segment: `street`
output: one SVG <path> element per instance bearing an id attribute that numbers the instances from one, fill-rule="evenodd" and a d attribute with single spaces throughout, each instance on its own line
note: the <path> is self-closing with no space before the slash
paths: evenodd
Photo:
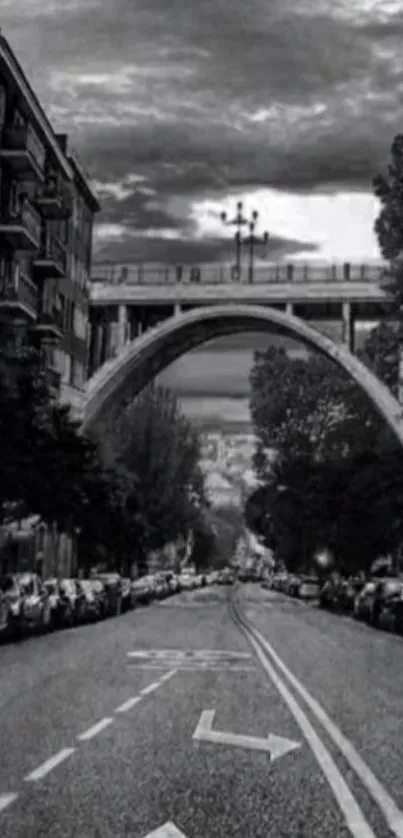
<path id="1" fill-rule="evenodd" d="M 399 637 L 376 631 L 347 618 L 320 611 L 315 604 L 302 603 L 254 584 L 235 587 L 213 587 L 187 593 L 108 621 L 38 637 L 0 647 L 0 833 L 3 838 L 111 838 L 115 836 L 166 838 L 312 838 L 385 838 L 403 835 L 403 724 L 400 707 L 403 693 L 403 641 Z"/>

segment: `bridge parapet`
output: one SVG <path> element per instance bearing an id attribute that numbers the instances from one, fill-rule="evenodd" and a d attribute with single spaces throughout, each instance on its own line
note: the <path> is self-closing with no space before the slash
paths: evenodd
<path id="1" fill-rule="evenodd" d="M 184 284 L 214 285 L 243 284 L 250 284 L 247 272 L 243 271 L 239 277 L 233 264 L 219 263 L 189 266 L 175 265 L 148 264 L 94 263 L 92 271 L 92 281 L 114 285 L 129 285 L 160 286 Z M 370 282 L 380 283 L 385 273 L 386 266 L 383 262 L 334 264 L 324 263 L 304 263 L 296 262 L 259 265 L 254 268 L 253 284 L 294 283 Z"/>

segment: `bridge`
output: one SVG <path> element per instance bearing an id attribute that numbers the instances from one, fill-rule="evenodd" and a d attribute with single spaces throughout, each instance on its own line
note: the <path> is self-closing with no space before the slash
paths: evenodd
<path id="1" fill-rule="evenodd" d="M 353 352 L 355 345 L 355 323 L 360 320 L 377 322 L 387 312 L 388 300 L 381 283 L 386 269 L 384 263 L 369 264 L 285 263 L 264 265 L 254 268 L 253 283 L 244 275 L 237 276 L 234 266 L 226 264 L 212 264 L 197 266 L 131 265 L 101 264 L 93 266 L 91 293 L 91 340 L 89 370 L 91 375 L 110 358 L 117 357 L 127 342 L 135 339 L 171 316 L 187 312 L 198 306 L 232 303 L 247 305 L 269 306 L 308 321 L 340 321 L 343 325 L 342 340 Z"/>
<path id="2" fill-rule="evenodd" d="M 256 272 L 255 283 L 247 283 L 224 266 L 203 267 L 197 275 L 190 272 L 178 276 L 177 269 L 136 266 L 130 270 L 128 266 L 94 266 L 91 294 L 90 374 L 80 412 L 83 431 L 90 432 L 124 400 L 137 394 L 155 376 L 181 355 L 215 337 L 244 332 L 270 332 L 293 337 L 324 354 L 345 370 L 367 394 L 375 407 L 403 445 L 403 427 L 399 404 L 388 389 L 354 356 L 354 324 L 359 319 L 376 321 L 390 309 L 387 295 L 382 286 L 383 266 L 315 266 L 266 266 Z M 340 318 L 343 326 L 341 343 L 336 343 L 307 321 Z"/>

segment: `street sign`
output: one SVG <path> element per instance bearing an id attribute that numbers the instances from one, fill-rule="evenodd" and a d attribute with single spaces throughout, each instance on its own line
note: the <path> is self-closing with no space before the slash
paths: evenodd
<path id="1" fill-rule="evenodd" d="M 301 743 L 282 737 L 271 734 L 265 739 L 252 736 L 234 734 L 223 732 L 213 731 L 212 727 L 215 714 L 215 710 L 205 710 L 202 713 L 198 724 L 193 735 L 193 739 L 218 744 L 229 746 L 240 747 L 247 749 L 263 751 L 269 753 L 271 762 L 289 752 L 301 747 Z"/>
<path id="2" fill-rule="evenodd" d="M 167 822 L 155 830 L 147 834 L 144 838 L 186 838 L 183 832 L 178 829 L 172 822 Z"/>

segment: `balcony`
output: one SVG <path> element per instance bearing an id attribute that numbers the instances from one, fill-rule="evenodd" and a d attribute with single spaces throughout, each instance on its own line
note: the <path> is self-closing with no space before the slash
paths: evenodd
<path id="1" fill-rule="evenodd" d="M 60 279 L 64 277 L 66 272 L 66 252 L 62 244 L 56 239 L 48 236 L 45 243 L 39 250 L 38 254 L 33 261 L 33 265 L 36 275 L 41 279 L 50 279 L 48 278 Z"/>
<path id="2" fill-rule="evenodd" d="M 6 270 L 4 274 L 0 276 L 0 313 L 9 312 L 14 317 L 22 316 L 35 321 L 37 315 L 38 297 L 37 289 L 30 279 L 20 273 L 16 264 L 12 264 Z"/>
<path id="3" fill-rule="evenodd" d="M 40 245 L 41 233 L 41 220 L 39 215 L 27 199 L 22 204 L 20 210 L 10 210 L 4 213 L 0 219 L 0 246 L 5 244 L 16 250 L 37 251 Z"/>
<path id="4" fill-rule="evenodd" d="M 64 181 L 56 174 L 52 174 L 47 177 L 45 185 L 38 191 L 34 201 L 42 217 L 46 220 L 62 220 L 71 217 L 73 210 L 73 196 L 72 192 Z"/>
<path id="5" fill-rule="evenodd" d="M 13 173 L 18 177 L 25 180 L 44 181 L 45 154 L 45 150 L 31 126 L 27 125 L 22 126 L 9 126 L 4 129 L 2 139 L 2 145 L 0 149 L 0 161 L 6 164 Z"/>
<path id="6" fill-rule="evenodd" d="M 36 334 L 44 340 L 48 340 L 52 342 L 60 340 L 63 336 L 63 317 L 62 312 L 49 302 L 46 302 L 38 314 L 34 329 Z"/>

